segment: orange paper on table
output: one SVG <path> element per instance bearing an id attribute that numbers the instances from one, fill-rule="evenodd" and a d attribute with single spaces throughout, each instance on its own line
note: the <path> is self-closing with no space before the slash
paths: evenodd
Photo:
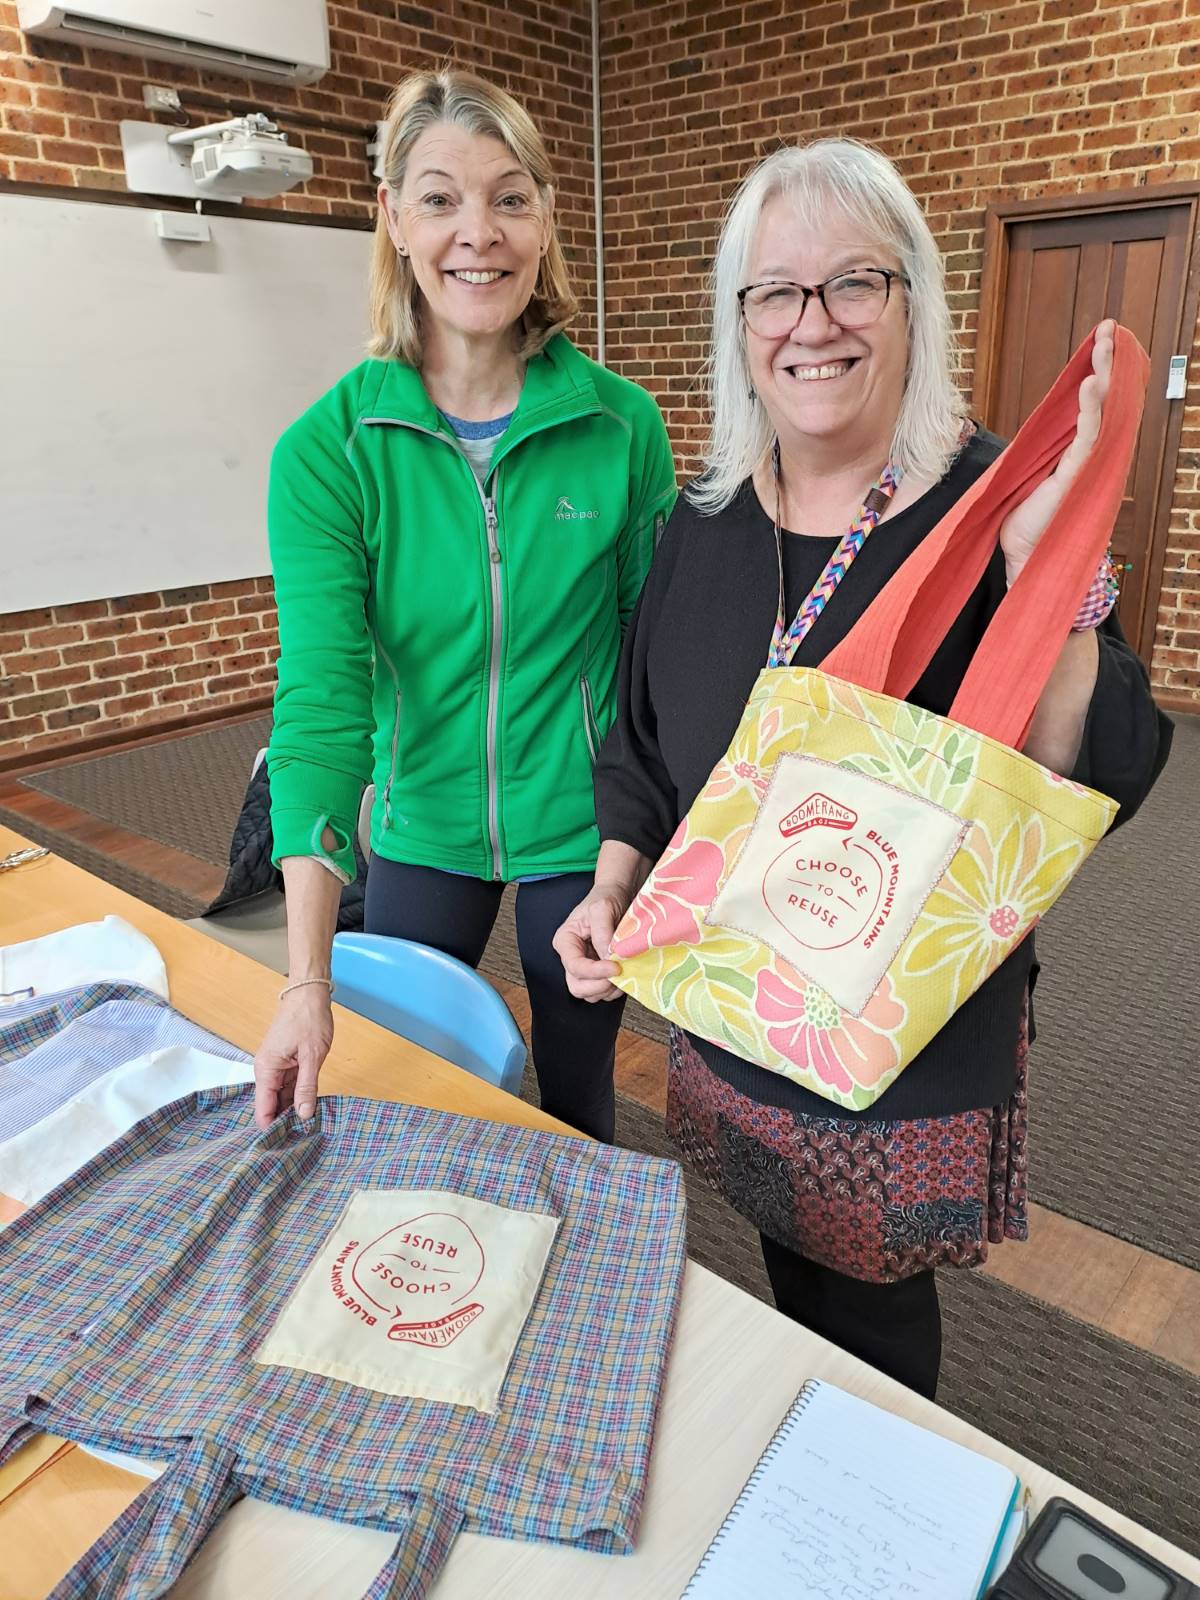
<path id="1" fill-rule="evenodd" d="M 49 1434 L 40 1434 L 18 1450 L 0 1468 L 0 1504 L 75 1448 L 71 1442 Z"/>

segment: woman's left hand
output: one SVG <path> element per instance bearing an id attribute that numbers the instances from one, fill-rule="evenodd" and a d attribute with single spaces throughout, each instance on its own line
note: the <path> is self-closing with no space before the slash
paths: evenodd
<path id="1" fill-rule="evenodd" d="M 1107 319 L 1097 327 L 1092 355 L 1092 372 L 1080 383 L 1075 437 L 1060 459 L 1053 473 L 1030 494 L 1022 504 L 1005 519 L 1000 532 L 1000 544 L 1005 556 L 1008 581 L 1010 586 L 1034 550 L 1094 445 L 1099 432 L 1103 406 L 1108 392 L 1113 358 L 1115 322 Z"/>

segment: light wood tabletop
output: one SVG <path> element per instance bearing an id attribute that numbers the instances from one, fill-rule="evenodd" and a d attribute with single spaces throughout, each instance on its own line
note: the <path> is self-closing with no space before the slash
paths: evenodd
<path id="1" fill-rule="evenodd" d="M 670 1600 L 680 1592 L 803 1380 L 817 1376 L 1005 1463 L 1029 1486 L 1034 1510 L 1054 1493 L 1066 1496 L 1193 1582 L 1200 1582 L 1200 1563 L 1079 1490 L 808 1332 L 695 1264 L 689 1264 L 658 1430 L 637 1552 L 623 1559 L 462 1535 L 433 1593 L 435 1600 L 472 1600 L 481 1594 L 520 1595 L 525 1599 Z M 253 1052 L 273 1013 L 279 975 L 53 856 L 0 874 L 0 943 L 14 943 L 109 914 L 120 916 L 154 940 L 166 962 L 173 1005 L 201 1025 Z M 223 1518 L 173 1592 L 177 1596 L 209 1600 L 336 1600 L 361 1596 L 391 1550 L 395 1536 L 341 1525 L 245 1499 Z M 3 1600 L 39 1600 L 140 1489 L 144 1481 L 73 1449 L 0 1502 Z M 558 1128 L 540 1112 L 338 1007 L 335 1042 L 321 1080 L 322 1091 L 405 1101 L 528 1126 Z M 0 827 L 0 856 L 27 842 Z"/>

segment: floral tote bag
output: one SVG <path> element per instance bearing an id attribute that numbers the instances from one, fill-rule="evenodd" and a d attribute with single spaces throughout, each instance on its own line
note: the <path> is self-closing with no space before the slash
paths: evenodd
<path id="1" fill-rule="evenodd" d="M 615 984 L 661 1015 L 850 1109 L 868 1108 L 1048 911 L 1109 826 L 1117 808 L 1112 799 L 1052 774 L 1020 751 L 1036 707 L 1112 532 L 1136 439 L 1149 361 L 1131 333 L 1117 328 L 1111 384 L 1098 441 L 1031 558 L 996 611 L 946 718 L 922 711 L 906 700 L 986 569 L 1005 516 L 1050 474 L 1074 435 L 1079 383 L 1091 369 L 1091 335 L 1005 451 L 929 534 L 820 668 L 776 667 L 760 673 L 731 743 L 616 931 L 611 953 L 621 966 Z"/>

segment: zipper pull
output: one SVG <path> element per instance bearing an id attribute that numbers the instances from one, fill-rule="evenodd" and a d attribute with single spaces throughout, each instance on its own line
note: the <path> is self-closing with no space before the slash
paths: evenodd
<path id="1" fill-rule="evenodd" d="M 497 530 L 497 517 L 494 498 L 485 498 L 484 502 L 486 526 L 489 536 L 494 536 Z"/>

